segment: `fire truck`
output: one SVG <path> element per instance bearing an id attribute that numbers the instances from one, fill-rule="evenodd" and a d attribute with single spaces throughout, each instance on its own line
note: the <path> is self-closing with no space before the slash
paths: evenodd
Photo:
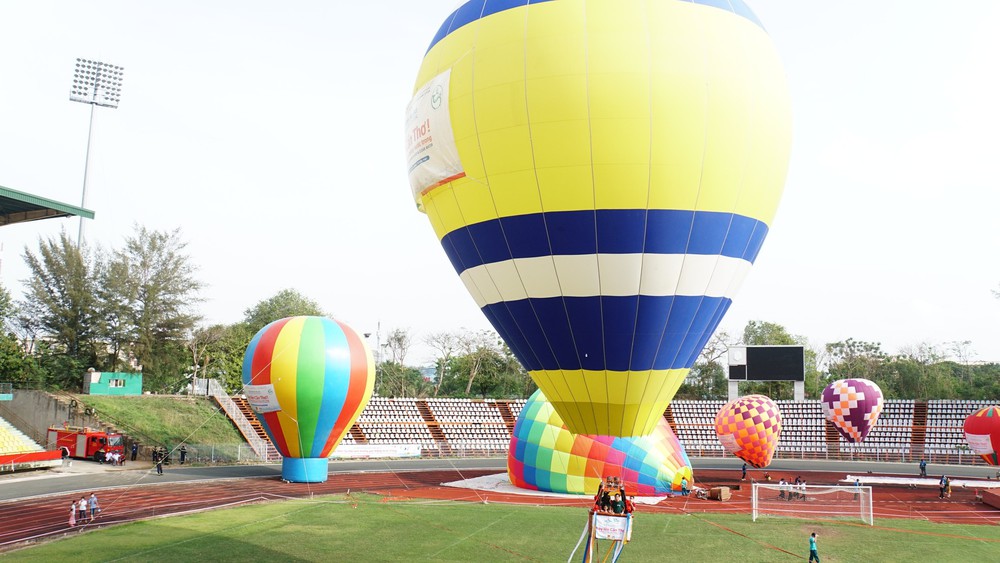
<path id="1" fill-rule="evenodd" d="M 62 450 L 66 456 L 77 458 L 92 459 L 96 461 L 102 461 L 107 453 L 116 452 L 124 456 L 124 441 L 122 435 L 118 433 L 110 433 L 94 428 L 63 425 L 65 426 L 53 426 L 48 429 L 48 444 Z"/>

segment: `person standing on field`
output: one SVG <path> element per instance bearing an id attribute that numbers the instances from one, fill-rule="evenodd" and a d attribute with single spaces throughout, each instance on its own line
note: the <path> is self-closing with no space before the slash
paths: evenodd
<path id="1" fill-rule="evenodd" d="M 809 549 L 810 547 L 809 561 L 810 563 L 814 561 L 817 563 L 821 562 L 819 557 L 816 540 L 817 539 L 817 535 L 814 531 L 809 538 Z"/>

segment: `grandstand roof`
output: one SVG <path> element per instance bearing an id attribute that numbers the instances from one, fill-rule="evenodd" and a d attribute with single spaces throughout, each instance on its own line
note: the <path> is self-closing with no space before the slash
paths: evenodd
<path id="1" fill-rule="evenodd" d="M 75 216 L 79 216 L 90 219 L 94 218 L 93 211 L 22 192 L 6 187 L 0 186 L 0 226 L 23 222 L 52 218 Z"/>

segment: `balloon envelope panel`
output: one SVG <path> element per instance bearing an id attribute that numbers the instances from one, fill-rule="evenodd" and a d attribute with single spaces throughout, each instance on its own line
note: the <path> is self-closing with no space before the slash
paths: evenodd
<path id="1" fill-rule="evenodd" d="M 445 21 L 424 57 L 407 117 L 407 143 L 411 185 L 418 207 L 425 211 L 449 259 L 475 301 L 574 433 L 636 437 L 650 433 L 727 309 L 761 247 L 781 196 L 790 145 L 790 112 L 784 75 L 769 37 L 744 2 L 604 0 L 495 1 L 473 0 L 462 5 Z"/>
<path id="2" fill-rule="evenodd" d="M 715 422 L 716 431 L 720 441 L 725 449 L 758 469 L 769 465 L 779 441 L 782 427 L 782 417 L 778 406 L 768 397 L 761 395 L 749 395 L 739 398 L 723 406 L 717 414 Z"/>
<path id="3" fill-rule="evenodd" d="M 371 353 L 363 339 L 347 325 L 327 318 L 302 316 L 282 319 L 266 326 L 253 337 L 244 356 L 242 380 L 245 385 L 271 386 L 275 405 L 258 410 L 258 416 L 276 448 L 286 458 L 327 458 L 358 417 L 371 396 L 374 384 L 374 363 Z"/>
<path id="4" fill-rule="evenodd" d="M 822 403 L 826 419 L 832 422 L 843 437 L 848 441 L 854 443 L 861 442 L 874 427 L 883 409 L 884 404 L 883 395 L 879 386 L 870 380 L 855 378 L 835 381 L 827 386 L 822 393 Z"/>
<path id="5" fill-rule="evenodd" d="M 693 486 L 691 464 L 683 447 L 671 430 L 668 423 L 663 418 L 648 437 L 625 438 L 605 436 L 579 435 L 571 433 L 540 390 L 532 395 L 518 416 L 508 455 L 508 474 L 512 483 L 521 488 L 571 494 L 593 494 L 604 477 L 619 477 L 625 482 L 627 494 L 658 495 L 680 490 L 683 477 Z"/>
<path id="6" fill-rule="evenodd" d="M 964 430 L 969 447 L 978 454 L 990 465 L 1000 465 L 1000 406 L 991 406 L 979 410 L 966 418 L 964 425 Z"/>

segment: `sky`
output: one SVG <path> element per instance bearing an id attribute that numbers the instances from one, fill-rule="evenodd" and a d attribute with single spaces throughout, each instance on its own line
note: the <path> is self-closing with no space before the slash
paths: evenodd
<path id="1" fill-rule="evenodd" d="M 426 218 L 414 208 L 406 173 L 402 121 L 422 56 L 442 21 L 459 5 L 455 0 L 124 2 L 0 0 L 0 185 L 73 205 L 80 205 L 90 106 L 68 101 L 76 58 L 94 59 L 126 68 L 120 108 L 96 109 L 85 207 L 97 213 L 83 228 L 89 247 L 120 248 L 137 225 L 168 232 L 179 228 L 204 289 L 199 310 L 206 324 L 239 322 L 248 308 L 286 288 L 295 289 L 362 333 L 407 329 L 416 343 L 406 363 L 429 362 L 433 352 L 420 342 L 431 333 L 490 328 L 445 256 Z M 761 254 L 719 328 L 737 337 L 750 319 L 779 323 L 815 348 L 848 338 L 881 343 L 884 351 L 897 354 L 928 344 L 948 354 L 953 342 L 971 341 L 963 354 L 968 360 L 1000 361 L 1000 302 L 991 292 L 1000 288 L 1000 234 L 994 215 L 1000 201 L 1000 80 L 995 63 L 1000 50 L 1000 1 L 960 0 L 953 2 L 748 0 L 774 42 L 785 67 L 792 101 L 794 137 L 785 193 Z M 64 229 L 75 238 L 78 218 L 23 223 L 0 228 L 0 282 L 18 298 L 28 272 L 21 255 Z"/>

